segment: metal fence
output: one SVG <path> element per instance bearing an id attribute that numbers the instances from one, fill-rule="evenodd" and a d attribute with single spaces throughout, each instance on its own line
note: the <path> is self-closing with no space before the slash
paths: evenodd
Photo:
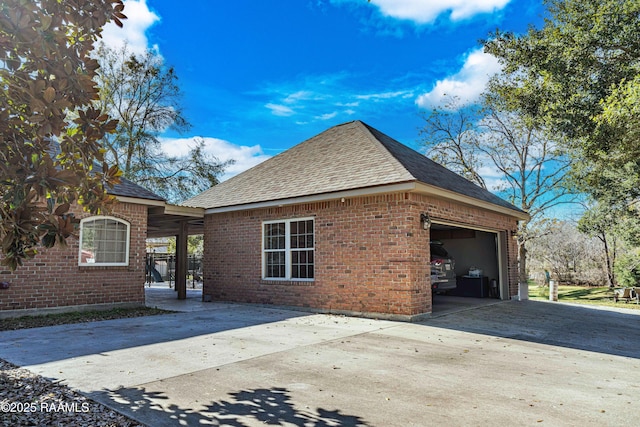
<path id="1" fill-rule="evenodd" d="M 174 254 L 166 254 L 146 253 L 146 284 L 151 286 L 151 283 L 167 283 L 169 288 L 173 288 L 175 284 L 176 258 Z M 192 255 L 188 255 L 187 260 L 187 286 L 191 285 L 192 288 L 201 287 L 202 283 L 202 269 L 203 261 L 202 256 Z"/>

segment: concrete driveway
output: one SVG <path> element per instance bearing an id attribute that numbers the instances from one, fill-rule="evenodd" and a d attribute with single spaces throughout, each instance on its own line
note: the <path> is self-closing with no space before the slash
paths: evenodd
<path id="1" fill-rule="evenodd" d="M 234 426 L 280 425 L 285 426 L 342 426 L 521 425 L 640 426 L 640 312 L 605 310 L 543 302 L 526 301 L 501 303 L 445 315 L 417 324 L 353 318 L 230 304 L 206 303 L 191 311 L 167 315 L 25 330 L 0 332 L 0 357 L 50 378 L 59 379 L 90 397 L 150 426 L 197 425 Z"/>

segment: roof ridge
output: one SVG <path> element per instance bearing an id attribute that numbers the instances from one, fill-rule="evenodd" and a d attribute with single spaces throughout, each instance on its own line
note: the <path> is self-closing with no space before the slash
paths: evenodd
<path id="1" fill-rule="evenodd" d="M 327 194 L 404 183 L 418 182 L 515 211 L 522 210 L 475 184 L 360 120 L 354 120 L 334 126 L 219 184 L 182 203 L 182 205 L 200 207 L 207 209 L 228 207 L 295 199 L 314 195 Z"/>
<path id="2" fill-rule="evenodd" d="M 381 140 L 377 137 L 373 131 L 375 131 L 391 139 L 399 144 L 401 144 L 397 141 L 360 120 L 355 120 L 351 122 L 363 127 L 370 139 L 374 141 L 376 146 L 379 147 L 382 152 L 395 166 L 403 171 L 408 174 L 416 180 L 418 180 L 405 165 L 397 158 Z"/>

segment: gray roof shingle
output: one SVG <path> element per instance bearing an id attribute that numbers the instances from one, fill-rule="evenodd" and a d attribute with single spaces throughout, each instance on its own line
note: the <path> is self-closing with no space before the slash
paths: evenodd
<path id="1" fill-rule="evenodd" d="M 509 209 L 521 211 L 516 207 L 429 159 L 425 156 L 360 121 L 352 121 L 329 129 L 230 179 L 182 203 L 186 206 L 201 207 L 207 209 L 242 205 L 386 185 L 417 181 L 448 190 Z"/>
<path id="2" fill-rule="evenodd" d="M 164 198 L 141 186 L 125 178 L 120 177 L 120 183 L 110 186 L 105 186 L 105 189 L 108 194 L 116 196 L 136 198 L 159 201 L 166 201 Z M 56 140 L 52 140 L 48 150 L 52 157 L 54 157 L 59 154 L 61 149 L 59 144 Z M 93 169 L 98 172 L 102 172 L 102 165 L 97 161 L 93 163 Z"/>
<path id="3" fill-rule="evenodd" d="M 122 177 L 120 183 L 116 184 L 112 187 L 106 187 L 107 193 L 115 196 L 136 198 L 150 200 L 161 201 L 165 201 L 164 198 L 137 184 Z"/>

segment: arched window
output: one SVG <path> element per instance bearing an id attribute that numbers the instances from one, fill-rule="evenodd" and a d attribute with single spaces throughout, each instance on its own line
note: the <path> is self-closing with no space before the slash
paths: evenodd
<path id="1" fill-rule="evenodd" d="M 84 266 L 125 266 L 129 264 L 129 254 L 130 224 L 123 220 L 114 217 L 104 216 L 95 216 L 82 219 L 80 223 L 80 238 L 79 265 Z"/>

